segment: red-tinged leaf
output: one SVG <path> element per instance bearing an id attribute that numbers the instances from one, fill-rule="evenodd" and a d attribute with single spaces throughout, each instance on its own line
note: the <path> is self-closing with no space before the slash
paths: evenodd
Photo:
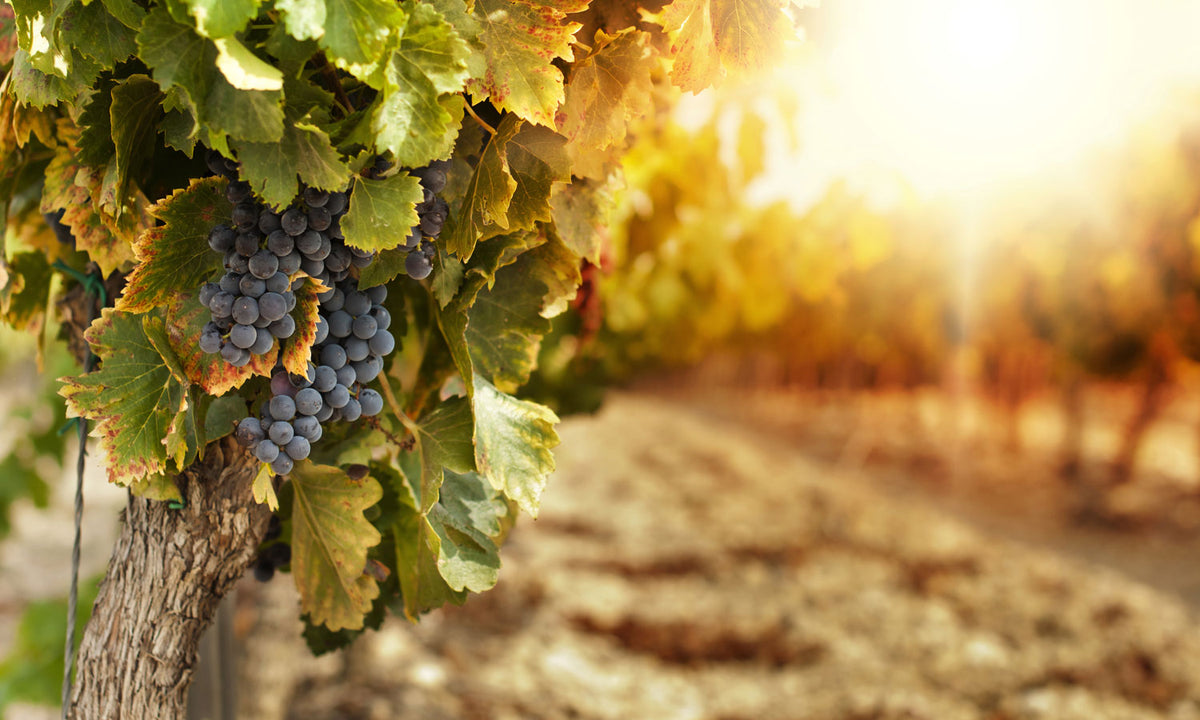
<path id="1" fill-rule="evenodd" d="M 319 306 L 318 294 L 324 290 L 320 284 L 308 278 L 302 286 L 295 290 L 296 306 L 291 314 L 297 327 L 295 333 L 283 343 L 282 360 L 284 367 L 291 374 L 306 375 L 316 334 Z"/>
<path id="2" fill-rule="evenodd" d="M 194 179 L 189 186 L 167 197 L 150 209 L 151 215 L 165 224 L 143 232 L 133 248 L 139 262 L 130 275 L 124 292 L 117 302 L 117 308 L 131 312 L 143 312 L 169 303 L 177 292 L 198 287 L 222 268 L 222 257 L 208 246 L 208 235 L 214 225 L 230 221 L 230 206 L 223 193 L 224 180 L 220 178 Z"/>
<path id="3" fill-rule="evenodd" d="M 78 377 L 63 378 L 64 386 L 60 391 L 72 413 L 96 422 L 94 433 L 99 436 L 107 457 L 109 480 L 115 483 L 128 485 L 165 471 L 167 456 L 165 441 L 173 427 L 181 427 L 187 407 L 187 387 L 176 379 L 172 366 L 178 366 L 178 358 L 165 359 L 159 350 L 167 346 L 165 324 L 161 317 L 125 313 L 107 307 L 84 335 L 101 362 L 99 369 Z"/>
<path id="4" fill-rule="evenodd" d="M 363 619 L 380 591 L 375 580 L 364 573 L 369 549 L 380 543 L 381 535 L 362 513 L 382 498 L 382 489 L 377 481 L 369 477 L 354 481 L 340 468 L 314 465 L 306 462 L 297 465 L 289 476 L 294 496 L 292 515 L 292 570 L 301 599 L 301 608 L 313 624 L 323 624 L 331 630 L 363 628 Z"/>
<path id="5" fill-rule="evenodd" d="M 204 326 L 211 318 L 210 312 L 190 293 L 176 293 L 169 300 L 166 307 L 167 325 L 167 336 L 171 346 L 180 361 L 184 373 L 189 381 L 210 395 L 219 396 L 240 387 L 253 375 L 268 376 L 275 364 L 278 344 L 264 356 L 256 356 L 245 366 L 237 368 L 229 364 L 217 353 L 211 354 L 203 352 L 199 346 L 199 338 Z"/>
<path id="6" fill-rule="evenodd" d="M 477 0 L 474 4 L 474 17 L 479 27 L 477 41 L 486 60 L 486 72 L 468 81 L 467 87 L 477 101 L 488 97 L 498 109 L 511 111 L 523 119 L 553 128 L 557 109 L 564 97 L 562 74 L 552 61 L 559 58 L 569 62 L 574 59 L 571 43 L 581 24 L 566 21 L 566 15 L 586 10 L 589 0 Z"/>

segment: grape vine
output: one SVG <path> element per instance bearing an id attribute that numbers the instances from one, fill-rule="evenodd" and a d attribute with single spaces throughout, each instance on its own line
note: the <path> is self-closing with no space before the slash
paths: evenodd
<path id="1" fill-rule="evenodd" d="M 130 488 L 139 502 L 207 500 L 182 478 L 248 463 L 257 468 L 249 491 L 282 518 L 282 534 L 244 567 L 291 570 L 314 650 L 340 646 L 391 610 L 409 618 L 491 587 L 498 577 L 499 548 L 519 510 L 534 515 L 554 465 L 556 415 L 521 396 L 553 317 L 568 307 L 585 261 L 597 262 L 622 153 L 651 111 L 655 85 L 695 90 L 773 58 L 793 32 L 784 4 L 763 0 L 748 19 L 713 11 L 706 0 L 683 0 L 617 12 L 604 1 L 370 0 L 348 4 L 262 0 L 143 2 L 56 0 L 0 8 L 0 198 L 8 209 L 0 276 L 0 315 L 15 328 L 37 330 L 56 312 L 73 349 L 97 356 L 96 368 L 66 374 L 60 392 L 70 413 L 88 419 L 110 481 Z M 94 621 L 125 632 L 112 646 L 141 648 L 150 619 L 113 617 L 134 604 L 121 595 L 188 581 L 191 594 L 225 591 L 227 575 L 105 583 Z M 102 716 L 111 658 L 84 636 L 77 706 Z M 72 311 L 75 277 L 103 276 L 111 303 L 97 313 Z M 266 525 L 264 519 L 218 542 L 256 546 Z M 144 533 L 155 509 L 141 505 L 126 533 Z M 170 716 L 179 698 L 147 694 L 159 716 Z M 157 665 L 162 677 L 190 666 L 185 656 Z M 154 688 L 185 686 L 157 678 Z"/>

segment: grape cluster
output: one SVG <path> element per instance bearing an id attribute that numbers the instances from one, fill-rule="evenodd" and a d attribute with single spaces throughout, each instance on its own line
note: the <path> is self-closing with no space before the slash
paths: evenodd
<path id="1" fill-rule="evenodd" d="M 285 542 L 273 542 L 282 535 L 282 523 L 278 515 L 272 515 L 267 532 L 264 538 L 264 543 L 270 543 L 257 557 L 252 566 L 255 578 L 262 582 L 270 581 L 278 569 L 289 564 L 291 559 L 291 549 L 289 544 Z"/>
<path id="2" fill-rule="evenodd" d="M 236 428 L 235 438 L 277 474 L 286 476 L 298 461 L 306 459 L 323 433 L 323 423 L 341 420 L 350 422 L 382 412 L 383 397 L 368 385 L 382 373 L 385 359 L 397 345 L 389 329 L 391 318 L 383 304 L 387 296 L 386 286 L 359 288 L 356 269 L 368 267 L 375 255 L 346 245 L 339 224 L 349 204 L 348 194 L 305 187 L 295 203 L 280 211 L 257 203 L 248 185 L 236 179 L 237 165 L 217 155 L 210 157 L 210 170 L 229 179 L 226 194 L 233 206 L 232 225 L 217 225 L 210 234 L 210 245 L 225 256 L 226 275 L 218 282 L 204 285 L 200 299 L 213 315 L 203 332 L 200 345 L 207 352 L 220 352 L 225 360 L 238 367 L 271 349 L 275 338 L 287 339 L 297 330 L 290 313 L 297 301 L 292 291 L 300 271 L 321 283 L 315 339 L 304 375 L 291 374 L 278 363 L 270 380 L 271 395 L 256 415 L 243 419 Z M 419 220 L 405 243 L 409 276 L 419 279 L 429 276 L 434 250 L 432 239 L 440 233 L 449 211 L 447 203 L 436 195 L 446 185 L 445 163 L 437 163 L 411 172 L 423 184 L 424 198 L 417 206 Z M 388 162 L 379 159 L 362 174 L 374 179 L 391 170 Z"/>
<path id="3" fill-rule="evenodd" d="M 423 200 L 416 205 L 419 220 L 417 225 L 412 228 L 403 246 L 409 253 L 405 260 L 406 271 L 409 276 L 418 280 L 428 277 L 432 270 L 432 261 L 436 250 L 431 238 L 436 238 L 440 233 L 449 212 L 448 203 L 436 194 L 445 188 L 448 163 L 444 161 L 437 161 L 424 168 L 414 170 L 409 173 L 419 178 L 424 193 Z"/>

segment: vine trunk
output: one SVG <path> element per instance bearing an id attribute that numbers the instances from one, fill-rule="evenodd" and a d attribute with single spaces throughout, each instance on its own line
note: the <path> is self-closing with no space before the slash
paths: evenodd
<path id="1" fill-rule="evenodd" d="M 266 531 L 271 511 L 255 502 L 250 491 L 258 463 L 229 437 L 207 447 L 206 455 L 177 478 L 186 507 L 172 510 L 166 503 L 131 496 L 122 529 L 78 652 L 78 666 L 69 715 L 73 720 L 182 720 L 186 715 L 186 699 L 202 633 L 211 623 L 221 599 L 245 573 Z"/>

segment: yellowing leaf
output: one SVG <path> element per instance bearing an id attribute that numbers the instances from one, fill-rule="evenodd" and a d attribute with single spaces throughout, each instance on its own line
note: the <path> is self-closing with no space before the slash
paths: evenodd
<path id="1" fill-rule="evenodd" d="M 610 36 L 598 31 L 592 54 L 573 67 L 570 85 L 566 88 L 565 102 L 558 114 L 558 129 L 566 138 L 573 174 L 582 177 L 602 176 L 608 149 L 621 146 L 625 140 L 628 126 L 651 110 L 652 93 L 651 72 L 654 66 L 647 33 L 630 30 L 615 36 Z"/>
<path id="2" fill-rule="evenodd" d="M 292 569 L 301 600 L 301 608 L 313 624 L 323 624 L 331 630 L 363 628 L 363 616 L 371 609 L 372 601 L 380 592 L 376 581 L 364 573 L 368 550 L 380 542 L 381 535 L 364 516 L 362 511 L 378 502 L 382 495 L 380 484 L 370 477 L 354 482 L 339 468 L 299 463 L 289 476 L 294 496 L 292 518 Z"/>
<path id="3" fill-rule="evenodd" d="M 306 374 L 316 335 L 319 306 L 318 294 L 323 291 L 323 287 L 316 280 L 306 279 L 303 285 L 295 290 L 296 306 L 292 314 L 296 324 L 296 329 L 292 336 L 284 342 L 282 350 L 282 362 L 287 372 L 302 376 Z"/>
<path id="4" fill-rule="evenodd" d="M 532 516 L 537 517 L 541 494 L 556 466 L 551 451 L 560 442 L 554 426 L 560 419 L 546 407 L 502 393 L 481 377 L 476 377 L 473 404 L 476 426 L 475 434 L 476 462 L 479 471 L 496 489 L 501 491 Z"/>
<path id="5" fill-rule="evenodd" d="M 464 261 L 470 258 L 476 242 L 490 225 L 503 229 L 508 227 L 507 211 L 517 185 L 509 170 L 505 149 L 507 144 L 519 131 L 522 122 L 514 116 L 508 116 L 500 124 L 495 135 L 490 138 L 476 166 L 457 211 L 452 215 L 442 236 L 449 251 L 454 252 Z"/>
<path id="6" fill-rule="evenodd" d="M 788 3 L 783 0 L 675 0 L 659 14 L 658 20 L 671 38 L 671 54 L 675 58 L 671 74 L 672 81 L 683 90 L 697 92 L 720 81 L 728 71 L 742 72 L 759 68 L 777 57 L 788 37 L 794 35 L 794 30 L 784 10 Z"/>
<path id="7" fill-rule="evenodd" d="M 566 15 L 587 9 L 588 0 L 477 0 L 474 4 L 474 17 L 479 24 L 478 41 L 487 64 L 485 73 L 468 81 L 468 89 L 476 100 L 489 99 L 498 109 L 511 111 L 523 119 L 554 128 L 556 111 L 564 96 L 562 73 L 550 61 L 557 59 L 572 61 L 574 57 L 571 45 L 580 23 L 566 22 Z"/>
<path id="8" fill-rule="evenodd" d="M 265 504 L 273 511 L 278 510 L 279 504 L 274 488 L 273 481 L 275 474 L 268 463 L 262 463 L 253 481 L 252 492 L 255 501 L 261 504 Z"/>

